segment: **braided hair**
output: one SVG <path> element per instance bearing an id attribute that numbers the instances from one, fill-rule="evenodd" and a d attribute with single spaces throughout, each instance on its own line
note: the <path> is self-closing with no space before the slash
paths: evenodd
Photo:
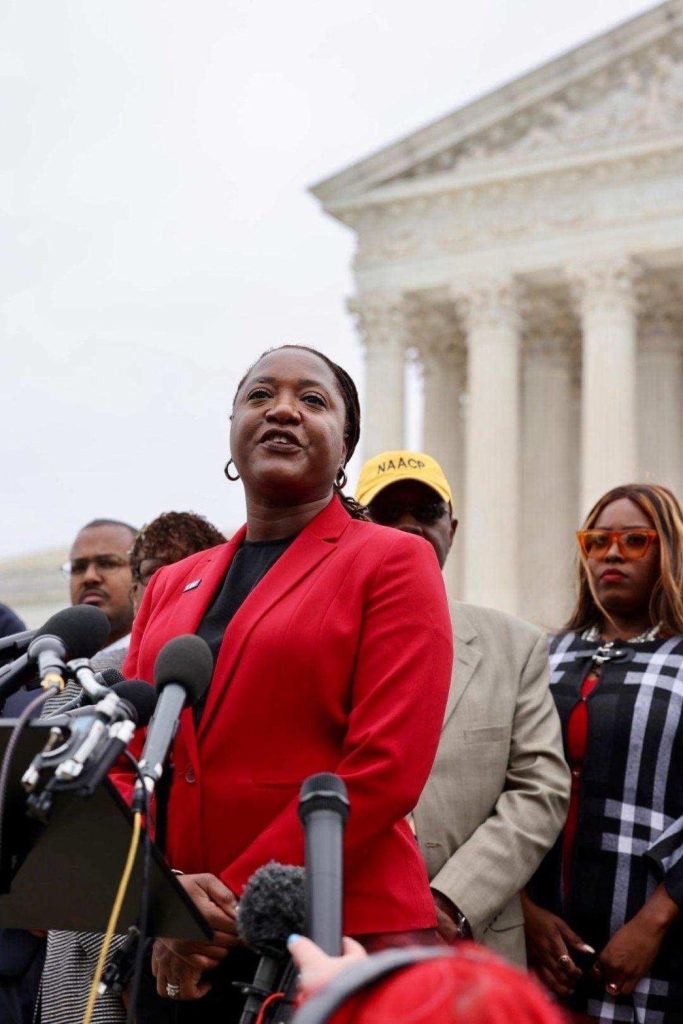
<path id="1" fill-rule="evenodd" d="M 319 350 L 304 345 L 288 344 L 265 350 L 249 368 L 239 382 L 233 400 L 233 405 L 245 381 L 254 368 L 265 356 L 282 349 L 294 349 L 311 353 L 325 363 L 333 374 L 343 401 L 345 409 L 344 437 L 347 448 L 344 462 L 338 473 L 334 486 L 334 490 L 347 512 L 352 518 L 365 521 L 371 521 L 366 507 L 342 492 L 346 482 L 346 476 L 344 469 L 356 449 L 360 436 L 360 426 L 361 416 L 359 396 L 354 382 L 349 373 Z"/>

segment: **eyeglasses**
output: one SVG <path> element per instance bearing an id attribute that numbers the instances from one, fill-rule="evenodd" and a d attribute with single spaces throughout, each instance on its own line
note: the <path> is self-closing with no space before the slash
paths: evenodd
<path id="1" fill-rule="evenodd" d="M 121 568 L 130 566 L 127 558 L 111 554 L 94 555 L 92 558 L 79 558 L 65 562 L 61 567 L 62 573 L 67 577 L 84 575 L 91 564 L 94 565 L 98 572 L 105 574 L 109 573 Z"/>
<path id="2" fill-rule="evenodd" d="M 416 520 L 424 525 L 429 525 L 435 523 L 448 511 L 444 502 L 424 502 L 419 504 L 409 505 L 390 505 L 372 509 L 372 518 L 378 523 L 384 525 L 391 525 L 397 522 L 405 515 L 410 515 Z"/>
<path id="3" fill-rule="evenodd" d="M 576 535 L 581 549 L 585 556 L 600 561 L 604 560 L 615 541 L 620 555 L 626 560 L 637 560 L 645 556 L 658 536 L 657 531 L 653 529 L 631 530 L 624 529 L 611 531 L 595 529 L 577 531 Z"/>

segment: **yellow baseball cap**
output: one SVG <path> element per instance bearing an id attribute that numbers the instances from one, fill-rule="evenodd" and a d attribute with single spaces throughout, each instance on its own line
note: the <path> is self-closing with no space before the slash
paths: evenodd
<path id="1" fill-rule="evenodd" d="M 383 452 L 366 461 L 361 470 L 355 493 L 356 500 L 367 506 L 387 486 L 405 480 L 415 480 L 428 486 L 438 493 L 443 500 L 448 502 L 453 510 L 453 503 L 451 491 L 448 481 L 439 463 L 429 455 L 420 452 L 404 450 Z"/>

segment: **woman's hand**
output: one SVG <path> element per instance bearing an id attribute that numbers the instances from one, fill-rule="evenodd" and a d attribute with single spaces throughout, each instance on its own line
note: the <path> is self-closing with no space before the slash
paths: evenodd
<path id="1" fill-rule="evenodd" d="M 595 952 L 567 924 L 563 919 L 533 903 L 527 895 L 523 895 L 522 901 L 525 919 L 525 929 L 529 964 L 548 988 L 558 996 L 563 997 L 571 994 L 583 973 L 576 965 L 571 955 L 572 950 L 590 953 Z"/>
<path id="2" fill-rule="evenodd" d="M 343 937 L 342 955 L 338 957 L 328 956 L 314 943 L 309 939 L 298 935 L 291 935 L 288 941 L 288 948 L 294 962 L 300 973 L 299 980 L 299 989 L 303 998 L 307 998 L 319 990 L 335 976 L 347 967 L 367 957 L 365 949 L 356 941 L 348 937 Z"/>
<path id="3" fill-rule="evenodd" d="M 199 999 L 210 989 L 210 983 L 200 980 L 203 973 L 216 967 L 239 941 L 236 928 L 236 897 L 216 876 L 207 873 L 179 875 L 177 879 L 215 932 L 210 942 L 193 942 L 169 939 L 158 939 L 154 944 L 152 956 L 152 971 L 157 981 L 158 995 L 169 998 L 168 985 L 172 991 L 179 986 L 179 992 L 171 998 L 188 999 Z"/>
<path id="4" fill-rule="evenodd" d="M 680 911 L 661 884 L 640 911 L 614 934 L 601 952 L 593 969 L 594 977 L 604 985 L 609 995 L 630 994 L 639 982 L 648 972 L 658 953 L 668 928 L 678 915 Z"/>

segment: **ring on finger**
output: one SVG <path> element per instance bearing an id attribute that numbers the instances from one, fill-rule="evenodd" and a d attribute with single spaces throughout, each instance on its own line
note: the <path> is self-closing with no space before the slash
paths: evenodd
<path id="1" fill-rule="evenodd" d="M 571 962 L 571 958 L 568 954 L 564 954 L 559 957 L 558 963 L 562 966 L 568 966 Z"/>
<path id="2" fill-rule="evenodd" d="M 166 994 L 168 998 L 173 999 L 177 998 L 180 993 L 181 989 L 180 985 L 175 983 L 167 982 L 166 987 Z"/>
<path id="3" fill-rule="evenodd" d="M 606 985 L 606 990 L 612 995 L 616 995 L 619 991 L 619 987 L 617 983 L 611 982 Z"/>

